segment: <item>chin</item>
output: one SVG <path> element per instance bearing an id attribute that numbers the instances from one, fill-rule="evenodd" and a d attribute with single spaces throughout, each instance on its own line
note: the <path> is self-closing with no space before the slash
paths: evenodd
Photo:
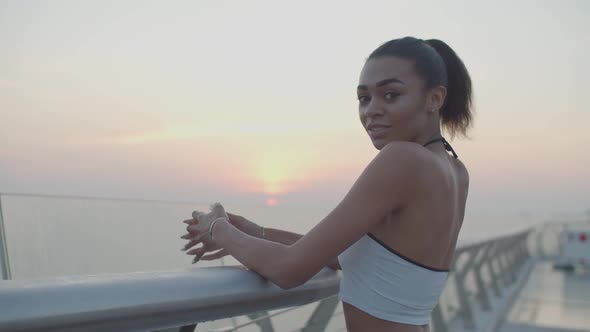
<path id="1" fill-rule="evenodd" d="M 389 142 L 383 139 L 372 139 L 372 142 L 374 146 L 377 150 L 380 150 Z"/>

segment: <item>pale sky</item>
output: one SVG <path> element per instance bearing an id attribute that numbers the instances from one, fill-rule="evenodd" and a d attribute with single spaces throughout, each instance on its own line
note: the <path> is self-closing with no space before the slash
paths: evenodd
<path id="1" fill-rule="evenodd" d="M 471 74 L 475 94 L 476 116 L 470 139 L 451 142 L 472 175 L 468 215 L 504 212 L 525 217 L 579 215 L 590 209 L 590 119 L 588 95 L 590 72 L 590 1 L 246 1 L 0 1 L 0 192 L 34 193 L 181 200 L 254 199 L 262 202 L 275 197 L 279 205 L 292 200 L 340 199 L 376 152 L 358 120 L 355 90 L 362 65 L 369 53 L 383 42 L 408 35 L 425 39 L 438 38 L 449 44 L 463 60 Z"/>

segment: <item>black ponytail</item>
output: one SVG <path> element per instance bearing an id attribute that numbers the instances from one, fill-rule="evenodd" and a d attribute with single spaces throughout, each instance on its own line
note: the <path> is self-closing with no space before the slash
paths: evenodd
<path id="1" fill-rule="evenodd" d="M 423 40 L 411 37 L 407 37 L 399 39 L 392 40 L 382 45 L 370 54 L 369 59 L 384 56 L 396 56 L 414 60 L 416 73 L 425 80 L 427 89 L 440 85 L 447 87 L 447 95 L 440 111 L 441 119 L 441 126 L 453 137 L 457 135 L 467 136 L 467 129 L 472 125 L 472 86 L 469 74 L 464 64 L 454 51 L 445 43 L 437 39 Z"/>

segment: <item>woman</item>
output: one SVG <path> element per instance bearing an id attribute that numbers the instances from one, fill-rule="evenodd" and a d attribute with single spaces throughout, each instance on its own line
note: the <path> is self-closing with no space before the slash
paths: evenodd
<path id="1" fill-rule="evenodd" d="M 202 247 L 186 252 L 196 256 L 194 261 L 215 259 L 230 254 L 247 267 L 283 288 L 295 287 L 305 282 L 326 266 L 343 270 L 339 296 L 342 300 L 348 331 L 389 331 L 404 332 L 427 331 L 431 312 L 437 303 L 445 283 L 464 216 L 469 180 L 468 172 L 451 147 L 441 135 L 441 126 L 452 135 L 465 133 L 471 122 L 471 81 L 465 66 L 449 46 L 439 40 L 424 40 L 407 37 L 386 42 L 371 54 L 363 67 L 357 89 L 360 119 L 378 153 L 365 169 L 341 202 L 327 216 L 304 236 L 276 229 L 265 229 L 242 217 L 225 213 L 221 204 L 214 205 L 210 214 L 194 211 L 192 219 L 186 220 L 188 233 L 182 237 L 190 240 L 183 251 L 203 242 Z"/>

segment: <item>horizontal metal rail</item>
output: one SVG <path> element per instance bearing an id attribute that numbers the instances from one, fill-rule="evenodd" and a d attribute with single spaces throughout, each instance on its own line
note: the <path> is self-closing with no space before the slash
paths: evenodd
<path id="1" fill-rule="evenodd" d="M 146 272 L 0 281 L 0 331 L 31 331 L 41 329 L 48 331 L 78 331 L 82 330 L 103 331 L 121 330 L 130 331 L 151 331 L 193 325 L 202 322 L 243 315 L 247 315 L 264 330 L 274 331 L 269 320 L 271 316 L 262 311 L 302 305 L 320 301 L 311 317 L 301 331 L 323 331 L 330 319 L 335 313 L 340 274 L 328 268 L 324 269 L 305 285 L 289 290 L 282 290 L 253 272 L 238 266 L 231 266 L 160 272 Z M 520 268 L 530 256 L 525 246 L 529 231 L 464 246 L 457 249 L 449 280 L 447 287 L 454 286 L 458 307 L 453 307 L 445 303 L 444 296 L 432 315 L 433 330 L 437 332 L 455 330 L 451 327 L 461 321 L 462 328 L 473 331 L 481 330 L 476 321 L 475 312 L 479 310 L 488 311 L 492 309 L 491 296 L 501 297 L 503 289 L 513 283 Z M 472 274 L 476 285 L 470 288 L 466 281 L 468 274 Z M 482 274 L 482 268 L 487 268 L 489 278 L 485 282 Z M 446 306 L 446 315 L 441 309 Z M 235 327 L 224 330 L 232 331 Z"/>
<path id="2" fill-rule="evenodd" d="M 339 273 L 326 267 L 304 285 L 288 290 L 283 290 L 253 272 L 238 266 L 198 268 L 189 270 L 165 272 L 145 272 L 137 273 L 0 281 L 0 331 L 78 331 L 82 330 L 103 331 L 150 331 L 187 325 L 261 311 L 308 304 L 335 295 L 339 286 Z"/>
<path id="3" fill-rule="evenodd" d="M 190 326 L 202 322 L 244 315 L 252 320 L 223 330 L 229 331 L 252 324 L 258 325 L 262 331 L 274 331 L 270 319 L 285 312 L 269 314 L 264 311 L 297 306 L 319 301 L 313 313 L 300 330 L 307 332 L 324 330 L 332 317 L 342 315 L 341 311 L 336 311 L 340 273 L 326 268 L 304 285 L 290 290 L 282 290 L 253 272 L 241 267 L 194 268 L 176 271 L 146 272 L 0 281 L 0 331 L 79 331 L 83 330 L 102 331 L 150 331 Z M 532 229 L 519 233 L 461 246 L 457 248 L 448 281 L 439 304 L 432 313 L 432 324 L 434 332 L 488 330 L 492 320 L 482 321 L 483 316 L 502 316 L 502 308 L 515 289 L 514 284 L 524 276 L 532 257 L 542 251 L 538 246 L 543 237 L 543 231 Z M 6 239 L 0 236 L 0 264 L 4 266 L 3 272 L 9 271 Z M 2 223 L 0 206 L 0 228 Z"/>

